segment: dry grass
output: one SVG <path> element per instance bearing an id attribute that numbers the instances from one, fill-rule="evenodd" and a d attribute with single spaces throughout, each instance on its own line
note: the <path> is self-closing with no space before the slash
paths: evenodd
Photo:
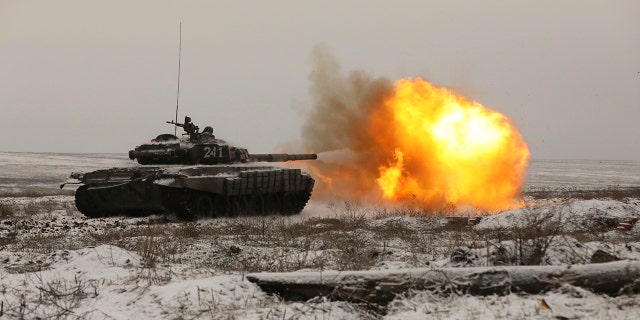
<path id="1" fill-rule="evenodd" d="M 312 218 L 272 216 L 211 219 L 194 222 L 170 222 L 164 217 L 84 219 L 63 203 L 35 201 L 27 204 L 3 205 L 0 210 L 7 210 L 7 216 L 0 223 L 0 250 L 22 254 L 22 262 L 10 261 L 3 269 L 12 273 L 36 274 L 50 266 L 52 254 L 67 250 L 103 245 L 114 245 L 134 253 L 141 259 L 132 269 L 130 277 L 124 280 L 131 289 L 145 291 L 149 286 L 166 284 L 176 277 L 175 265 L 203 273 L 236 273 L 293 271 L 305 269 L 318 270 L 363 270 L 383 268 L 388 264 L 404 267 L 425 267 L 434 264 L 452 266 L 473 266 L 547 264 L 546 258 L 555 245 L 571 251 L 567 256 L 567 263 L 586 263 L 591 259 L 591 253 L 583 247 L 589 241 L 603 240 L 623 246 L 640 242 L 638 233 L 618 233 L 602 230 L 566 231 L 561 228 L 559 212 L 531 213 L 516 227 L 476 231 L 467 223 L 457 224 L 448 223 L 442 216 L 452 214 L 448 209 L 426 211 L 420 208 L 393 209 L 367 208 L 357 203 L 331 204 L 331 216 Z M 38 295 L 19 292 L 34 289 L 0 287 L 0 291 L 15 297 L 42 297 L 35 300 L 15 300 L 3 302 L 4 314 L 18 318 L 26 318 L 51 315 L 55 318 L 82 318 L 91 315 L 75 313 L 79 305 L 98 295 L 101 288 L 100 284 L 78 279 L 39 280 L 30 276 L 37 284 Z M 192 296 L 177 300 L 186 318 L 220 314 L 234 314 L 253 304 L 266 303 L 276 306 L 281 302 L 273 300 L 240 300 L 234 305 L 219 305 L 217 292 L 197 290 L 197 300 Z M 199 308 L 197 312 L 188 310 L 196 301 Z M 284 318 L 290 316 L 274 311 L 274 315 Z"/>
<path id="2" fill-rule="evenodd" d="M 448 260 L 451 265 L 525 265 L 546 264 L 545 258 L 551 244 L 561 236 L 576 239 L 571 245 L 597 240 L 631 243 L 640 240 L 640 235 L 627 233 L 613 234 L 609 232 L 565 232 L 561 227 L 559 212 L 552 211 L 541 214 L 530 212 L 519 226 L 474 232 L 468 223 L 449 223 L 442 215 L 451 214 L 451 208 L 429 211 L 416 207 L 400 209 L 367 208 L 355 202 L 328 205 L 333 215 L 327 217 L 309 218 L 276 216 L 225 218 L 182 223 L 168 222 L 165 217 L 131 218 L 84 219 L 70 209 L 62 210 L 68 204 L 43 201 L 13 206 L 3 205 L 11 222 L 4 227 L 9 231 L 0 234 L 0 249 L 46 255 L 58 250 L 73 249 L 106 244 L 117 246 L 136 253 L 141 257 L 143 268 L 153 269 L 160 264 L 178 263 L 227 272 L 292 271 L 303 269 L 363 270 L 390 263 L 399 263 L 407 267 L 427 267 L 434 261 Z M 70 216 L 64 219 L 54 215 L 42 214 L 52 208 Z M 39 267 L 47 268 L 45 262 Z"/>

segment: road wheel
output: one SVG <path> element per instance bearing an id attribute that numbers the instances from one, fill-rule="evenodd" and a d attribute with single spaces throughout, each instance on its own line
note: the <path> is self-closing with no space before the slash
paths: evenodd
<path id="1" fill-rule="evenodd" d="M 228 198 L 224 196 L 216 196 L 213 200 L 213 205 L 214 207 L 213 212 L 213 216 L 216 217 L 220 217 L 225 216 L 229 214 L 230 203 Z"/>
<path id="2" fill-rule="evenodd" d="M 280 196 L 278 194 L 272 193 L 271 194 L 267 194 L 265 198 L 265 209 L 266 213 L 271 214 L 276 213 L 280 213 L 282 205 L 282 201 Z"/>
<path id="3" fill-rule="evenodd" d="M 257 194 L 250 197 L 249 208 L 250 213 L 256 215 L 261 215 L 265 214 L 266 210 L 265 209 L 265 203 L 264 198 L 261 194 Z"/>
<path id="4" fill-rule="evenodd" d="M 191 206 L 192 215 L 194 215 L 193 220 L 200 218 L 206 218 L 213 217 L 214 208 L 214 204 L 211 197 L 207 194 L 203 193 L 199 193 L 195 195 L 192 201 Z"/>
<path id="5" fill-rule="evenodd" d="M 230 208 L 228 216 L 232 217 L 246 215 L 246 200 L 244 196 L 234 196 L 230 198 Z"/>
<path id="6" fill-rule="evenodd" d="M 296 195 L 292 193 L 285 193 L 282 198 L 283 198 L 282 203 L 282 207 L 281 214 L 286 215 L 291 215 L 296 213 L 297 205 L 298 201 Z"/>

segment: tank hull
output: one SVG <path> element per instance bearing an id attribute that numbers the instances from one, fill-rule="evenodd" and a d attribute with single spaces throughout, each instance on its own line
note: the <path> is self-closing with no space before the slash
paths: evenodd
<path id="1" fill-rule="evenodd" d="M 81 213 L 89 217 L 126 216 L 144 216 L 159 213 L 175 213 L 177 217 L 183 220 L 225 216 L 279 214 L 297 214 L 302 211 L 310 197 L 315 181 L 309 174 L 299 169 L 285 168 L 273 166 L 227 165 L 215 166 L 178 166 L 115 168 L 83 173 L 71 174 L 81 186 L 76 191 L 76 205 Z"/>

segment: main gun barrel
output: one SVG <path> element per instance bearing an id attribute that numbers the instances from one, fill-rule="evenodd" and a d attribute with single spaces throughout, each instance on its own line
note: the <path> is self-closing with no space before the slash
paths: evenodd
<path id="1" fill-rule="evenodd" d="M 301 160 L 317 160 L 317 154 L 251 154 L 249 160 L 252 162 L 281 162 Z"/>

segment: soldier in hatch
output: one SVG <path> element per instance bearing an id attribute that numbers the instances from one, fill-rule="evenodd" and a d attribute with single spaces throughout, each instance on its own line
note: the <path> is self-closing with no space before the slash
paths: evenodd
<path id="1" fill-rule="evenodd" d="M 196 125 L 191 122 L 191 118 L 187 116 L 185 116 L 184 124 L 182 125 L 184 129 L 184 131 L 191 135 L 198 132 L 199 128 Z"/>

